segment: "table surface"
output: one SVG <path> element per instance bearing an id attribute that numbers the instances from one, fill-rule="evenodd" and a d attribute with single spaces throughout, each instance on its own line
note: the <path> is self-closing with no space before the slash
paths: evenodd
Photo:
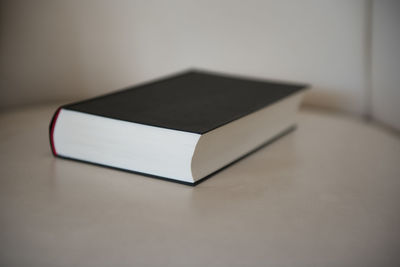
<path id="1" fill-rule="evenodd" d="M 39 106 L 0 113 L 0 266 L 248 266 L 400 266 L 400 138 L 396 134 L 356 118 L 308 109 L 301 111 L 298 117 L 299 129 L 242 160 L 195 187 L 188 186 L 83 163 L 52 157 L 48 142 L 48 125 L 56 106 Z"/>

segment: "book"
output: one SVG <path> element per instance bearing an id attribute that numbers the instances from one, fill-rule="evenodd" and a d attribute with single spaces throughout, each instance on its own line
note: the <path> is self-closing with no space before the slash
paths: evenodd
<path id="1" fill-rule="evenodd" d="M 58 157 L 81 161 L 128 171 L 191 185 L 195 185 L 275 139 L 295 129 L 295 116 L 307 85 L 250 78 L 198 70 L 190 70 L 178 74 L 83 101 L 61 106 L 56 111 L 50 124 L 50 144 L 53 154 Z"/>

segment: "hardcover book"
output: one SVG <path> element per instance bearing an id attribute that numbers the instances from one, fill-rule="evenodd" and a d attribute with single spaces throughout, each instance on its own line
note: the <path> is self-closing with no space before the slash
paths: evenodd
<path id="1" fill-rule="evenodd" d="M 54 156 L 82 161 L 138 173 L 191 185 L 195 185 L 220 170 L 295 128 L 295 117 L 306 85 L 241 77 L 202 71 L 191 70 L 185 72 L 83 101 L 62 106 L 57 109 L 50 124 L 50 145 Z"/>

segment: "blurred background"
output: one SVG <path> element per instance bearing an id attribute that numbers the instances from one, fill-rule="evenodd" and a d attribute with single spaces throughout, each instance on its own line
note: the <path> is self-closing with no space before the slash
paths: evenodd
<path id="1" fill-rule="evenodd" d="M 53 102 L 68 102 L 109 92 L 191 67 L 251 76 L 309 83 L 313 85 L 306 97 L 305 104 L 374 119 L 395 129 L 400 129 L 400 1 L 390 0 L 375 1 L 369 0 L 335 1 L 315 0 L 293 1 L 285 0 L 281 1 L 191 0 L 173 0 L 169 1 L 139 0 L 132 1 L 120 0 L 109 1 L 95 0 L 66 1 L 44 0 L 33 1 L 3 0 L 0 7 L 0 111 L 28 105 L 35 105 Z"/>

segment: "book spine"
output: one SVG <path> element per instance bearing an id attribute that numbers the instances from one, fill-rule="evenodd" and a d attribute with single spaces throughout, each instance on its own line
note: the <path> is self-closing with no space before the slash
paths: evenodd
<path id="1" fill-rule="evenodd" d="M 59 114 L 62 107 L 59 107 L 55 112 L 50 123 L 49 128 L 49 133 L 50 147 L 53 155 L 56 156 L 57 156 L 57 152 L 55 148 L 54 139 L 54 131 L 56 122 Z"/>

